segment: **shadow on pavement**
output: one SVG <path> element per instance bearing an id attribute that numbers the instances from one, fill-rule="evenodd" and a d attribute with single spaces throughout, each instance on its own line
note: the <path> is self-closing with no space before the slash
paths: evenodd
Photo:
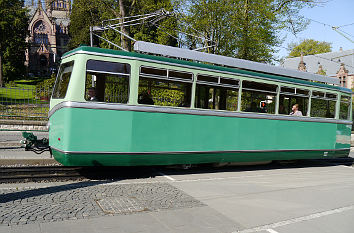
<path id="1" fill-rule="evenodd" d="M 4 194 L 0 194 L 0 203 L 5 203 L 24 199 L 31 198 L 48 194 L 59 193 L 57 192 L 72 190 L 80 188 L 88 187 L 97 185 L 107 183 L 107 181 L 83 181 L 85 182 L 80 182 L 55 186 L 25 190 L 16 192 L 12 192 Z"/>

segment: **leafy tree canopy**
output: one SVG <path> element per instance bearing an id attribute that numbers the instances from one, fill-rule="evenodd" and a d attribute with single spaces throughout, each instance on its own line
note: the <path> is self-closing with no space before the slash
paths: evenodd
<path id="1" fill-rule="evenodd" d="M 119 18 L 150 13 L 158 10 L 162 8 L 166 10 L 173 10 L 170 0 L 86 0 L 76 0 L 73 4 L 69 33 L 71 37 L 69 47 L 72 48 L 79 46 L 81 44 L 90 44 L 89 31 L 89 26 L 100 26 L 102 21 L 115 18 Z M 143 40 L 163 44 L 176 45 L 176 41 L 170 37 L 167 33 L 171 34 L 175 34 L 176 20 L 170 18 L 163 21 L 160 27 L 146 24 L 134 26 L 129 28 L 127 27 L 121 28 L 121 31 L 138 40 Z M 112 30 L 104 33 L 103 36 L 115 44 L 122 45 L 125 49 L 130 50 L 131 42 L 117 32 Z M 100 40 L 100 47 L 109 48 L 115 48 L 107 42 Z"/>
<path id="2" fill-rule="evenodd" d="M 186 26 L 184 28 L 189 34 L 197 31 L 201 34 L 203 38 L 193 38 L 188 36 L 184 38 L 189 46 L 200 45 L 207 48 L 207 52 L 261 62 L 270 62 L 274 59 L 273 54 L 277 51 L 276 48 L 280 43 L 281 39 L 278 34 L 280 30 L 287 30 L 296 33 L 303 30 L 309 22 L 300 16 L 300 10 L 306 7 L 313 7 L 319 5 L 321 0 L 234 0 L 176 0 L 180 14 L 185 22 L 192 27 Z M 209 41 L 214 41 L 215 47 L 209 47 L 212 43 Z"/>
<path id="3" fill-rule="evenodd" d="M 322 41 L 318 41 L 313 39 L 305 39 L 297 43 L 292 43 L 288 45 L 288 49 L 290 52 L 288 57 L 297 57 L 301 56 L 301 52 L 304 56 L 308 55 L 311 55 L 323 53 L 331 52 L 332 48 L 331 43 Z"/>
<path id="4" fill-rule="evenodd" d="M 74 48 L 83 43 L 89 44 L 89 26 L 101 24 L 102 20 L 125 17 L 150 13 L 163 8 L 169 11 L 173 10 L 178 13 L 176 18 L 164 19 L 159 26 L 146 24 L 132 27 L 122 27 L 121 31 L 136 39 L 170 45 L 176 45 L 189 48 L 204 47 L 206 52 L 261 62 L 270 62 L 274 60 L 273 54 L 277 51 L 277 47 L 281 42 L 278 32 L 285 29 L 295 34 L 303 30 L 309 22 L 300 15 L 300 10 L 306 7 L 314 7 L 321 3 L 321 0 L 138 0 L 75 0 L 73 6 L 69 31 L 71 37 L 70 48 Z M 128 50 L 131 50 L 131 42 L 115 31 L 109 31 L 104 33 L 104 37 Z M 100 40 L 100 47 L 113 48 L 109 43 Z M 185 35 L 177 34 L 175 28 L 187 33 Z"/>
<path id="5" fill-rule="evenodd" d="M 20 78 L 24 75 L 25 71 L 24 60 L 26 45 L 25 39 L 27 34 L 28 23 L 28 19 L 27 10 L 21 6 L 23 6 L 23 1 L 19 0 L 0 0 L 0 69 L 0 86 L 3 86 L 4 81 L 9 81 Z"/>

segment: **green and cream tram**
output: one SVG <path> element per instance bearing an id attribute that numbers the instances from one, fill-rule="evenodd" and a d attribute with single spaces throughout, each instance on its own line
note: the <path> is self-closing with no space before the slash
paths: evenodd
<path id="1" fill-rule="evenodd" d="M 342 157 L 348 156 L 350 149 L 351 125 L 351 90 L 330 84 L 332 78 L 295 71 L 237 59 L 205 54 L 206 59 L 193 56 L 205 56 L 201 53 L 171 47 L 171 55 L 160 52 L 169 47 L 147 44 L 157 51 L 157 55 L 148 55 L 149 51 L 137 46 L 137 52 L 128 52 L 90 47 L 81 47 L 64 54 L 50 103 L 49 124 L 49 142 L 54 158 L 63 165 L 72 166 L 128 166 L 215 163 L 249 162 Z M 298 104 L 303 116 L 289 115 L 294 104 Z M 89 94 L 89 90 L 94 88 L 95 96 L 94 101 Z M 174 52 L 183 53 L 180 59 Z"/>

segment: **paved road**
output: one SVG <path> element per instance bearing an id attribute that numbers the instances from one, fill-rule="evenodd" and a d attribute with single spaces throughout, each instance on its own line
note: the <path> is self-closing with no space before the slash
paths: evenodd
<path id="1" fill-rule="evenodd" d="M 352 166 L 337 165 L 318 162 L 308 162 L 280 166 L 276 165 L 220 168 L 201 168 L 189 170 L 150 168 L 144 170 L 137 168 L 117 170 L 122 176 L 121 180 L 105 182 L 96 181 L 69 183 L 24 184 L 0 184 L 0 232 L 124 232 L 218 232 L 307 233 L 339 233 L 354 232 L 354 170 Z"/>

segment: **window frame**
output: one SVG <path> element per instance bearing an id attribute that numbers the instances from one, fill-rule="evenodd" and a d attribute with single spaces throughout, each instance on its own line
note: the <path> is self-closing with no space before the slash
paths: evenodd
<path id="1" fill-rule="evenodd" d="M 128 77 L 128 85 L 127 92 L 128 90 L 127 97 L 127 101 L 123 103 L 124 102 L 114 102 L 98 101 L 96 101 L 100 103 L 119 104 L 129 104 L 130 96 L 131 77 L 132 75 L 132 66 L 131 64 L 127 62 L 111 61 L 96 59 L 87 59 L 85 65 L 85 83 L 84 100 L 87 102 L 93 102 L 86 99 L 87 90 L 86 89 L 87 74 L 90 73 L 95 75 L 100 74 L 116 75 L 126 77 Z M 110 63 L 116 63 L 126 65 L 128 65 L 129 73 L 114 72 L 101 70 L 96 70 L 88 69 L 88 62 L 90 61 L 94 61 Z"/>
<path id="2" fill-rule="evenodd" d="M 338 93 L 334 93 L 328 92 L 325 90 L 318 90 L 316 89 L 311 91 L 311 105 L 309 111 L 309 116 L 315 118 L 335 119 L 336 119 L 336 117 L 338 110 L 337 104 L 338 100 Z M 312 110 L 313 108 L 312 99 L 328 101 L 330 101 L 334 102 L 334 117 L 326 117 L 316 116 L 312 116 Z M 316 93 L 323 93 L 323 96 L 313 96 L 314 91 Z M 336 95 L 336 99 L 327 97 L 327 94 L 334 95 Z"/>
<path id="3" fill-rule="evenodd" d="M 212 86 L 216 86 L 228 88 L 237 88 L 239 91 L 240 87 L 240 81 L 242 80 L 238 79 L 229 77 L 227 77 L 220 75 L 214 75 L 204 74 L 198 73 L 196 76 L 196 84 Z M 200 80 L 199 81 L 198 76 L 208 76 L 217 79 L 217 82 L 211 82 Z M 227 80 L 232 80 L 237 81 L 237 85 L 228 84 L 222 83 L 221 82 L 222 79 Z"/>
<path id="4" fill-rule="evenodd" d="M 227 77 L 223 75 L 214 75 L 199 73 L 197 73 L 196 77 L 196 81 L 194 99 L 194 106 L 196 109 L 200 109 L 212 111 L 220 111 L 237 112 L 239 111 L 240 85 L 241 80 L 237 78 Z M 225 88 L 229 90 L 237 91 L 237 108 L 235 111 L 224 109 L 205 108 L 197 107 L 197 97 L 198 99 L 197 93 L 198 85 L 200 85 L 203 87 L 207 86 L 209 89 L 213 88 L 213 92 L 216 92 L 218 89 Z M 203 76 L 215 78 L 216 81 L 217 79 L 217 82 L 210 82 L 202 80 L 199 80 L 198 76 Z M 221 80 L 231 80 L 237 82 L 237 85 L 236 85 L 221 83 Z M 227 95 L 225 98 L 227 99 Z"/>
<path id="5" fill-rule="evenodd" d="M 240 100 L 239 111 L 245 113 L 259 114 L 276 115 L 277 113 L 278 104 L 279 100 L 278 98 L 279 90 L 279 84 L 276 84 L 265 82 L 262 80 L 244 79 L 242 81 L 242 85 L 240 93 Z M 242 110 L 243 97 L 244 90 L 263 94 L 267 94 L 268 93 L 273 96 L 275 102 L 274 109 L 274 113 L 260 112 L 254 111 L 250 111 Z M 260 84 L 272 85 L 275 86 L 275 91 L 270 91 L 257 89 L 245 87 L 243 86 L 244 82 L 248 82 Z"/>
<path id="6" fill-rule="evenodd" d="M 194 79 L 194 73 L 192 72 L 177 70 L 176 69 L 164 68 L 154 67 L 150 66 L 140 65 L 139 70 L 139 79 L 140 81 L 140 77 L 147 78 L 151 78 L 164 80 L 168 80 L 180 82 L 193 83 Z M 159 70 L 166 70 L 166 76 L 155 75 L 151 74 L 142 73 L 141 69 L 143 68 L 147 68 Z M 172 77 L 169 75 L 170 71 L 182 73 L 191 74 L 191 78 L 190 80 L 176 77 Z"/>
<path id="7" fill-rule="evenodd" d="M 285 114 L 279 113 L 279 111 L 280 99 L 281 95 L 287 96 L 291 96 L 303 98 L 307 98 L 307 105 L 305 111 L 306 109 L 306 112 L 302 112 L 303 116 L 303 117 L 307 117 L 310 112 L 309 103 L 310 103 L 311 95 L 310 97 L 311 91 L 311 90 L 301 86 L 302 87 L 297 87 L 287 86 L 284 84 L 280 84 L 279 87 L 278 91 L 279 95 L 278 104 L 278 110 L 277 108 L 278 115 L 281 115 L 286 116 L 290 114 Z M 283 88 L 289 89 L 293 89 L 294 91 L 295 92 L 282 91 Z M 298 94 L 298 90 L 302 91 L 303 92 L 307 92 L 307 94 L 299 93 Z"/>
<path id="8" fill-rule="evenodd" d="M 193 90 L 194 82 L 194 78 L 195 76 L 193 72 L 189 71 L 182 71 L 177 69 L 169 68 L 164 68 L 148 65 L 140 65 L 139 68 L 137 87 L 137 91 L 138 95 L 137 102 L 138 105 L 147 105 L 145 104 L 139 103 L 139 90 L 140 84 L 142 79 L 149 80 L 147 79 L 152 79 L 155 81 L 161 80 L 162 82 L 181 83 L 184 85 L 190 85 L 190 94 L 189 92 L 190 99 L 189 106 L 187 107 L 182 107 L 185 108 L 192 108 L 193 104 L 192 102 L 194 93 Z M 142 68 L 154 69 L 157 70 L 166 71 L 166 76 L 156 75 L 152 74 L 142 73 Z M 190 80 L 188 79 L 173 77 L 170 76 L 170 71 L 178 73 L 189 74 L 190 74 L 191 78 Z M 177 108 L 181 106 L 167 106 L 154 104 L 150 106 L 165 107 L 175 107 Z"/>
<path id="9" fill-rule="evenodd" d="M 338 115 L 339 113 L 338 118 L 340 120 L 352 120 L 350 119 L 351 113 L 352 106 L 351 108 L 352 102 L 352 96 L 350 95 L 345 94 L 341 94 L 340 98 L 336 97 L 339 99 L 339 106 Z M 347 118 L 345 119 L 341 118 L 341 103 L 349 104 L 348 105 L 347 114 Z M 345 98 L 349 98 L 346 101 L 342 100 L 343 96 Z"/>

